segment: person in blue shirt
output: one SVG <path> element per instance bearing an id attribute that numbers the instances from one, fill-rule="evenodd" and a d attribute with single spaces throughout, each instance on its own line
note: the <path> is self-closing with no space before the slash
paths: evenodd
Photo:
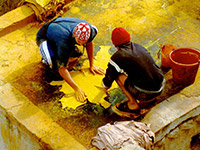
<path id="1" fill-rule="evenodd" d="M 52 69 L 58 71 L 61 76 L 74 90 L 76 99 L 81 102 L 85 102 L 87 97 L 85 93 L 73 80 L 69 72 L 72 68 L 78 61 L 78 60 L 83 53 L 77 48 L 76 44 L 77 44 L 86 48 L 90 66 L 89 68 L 92 74 L 96 74 L 96 73 L 101 75 L 105 74 L 103 69 L 94 65 L 93 60 L 94 54 L 93 44 L 92 40 L 94 39 L 97 34 L 98 30 L 97 28 L 86 21 L 81 19 L 68 17 L 59 17 L 49 22 L 45 23 L 40 29 L 37 34 L 36 39 L 37 45 L 39 46 L 42 57 L 42 62 L 48 65 Z"/>

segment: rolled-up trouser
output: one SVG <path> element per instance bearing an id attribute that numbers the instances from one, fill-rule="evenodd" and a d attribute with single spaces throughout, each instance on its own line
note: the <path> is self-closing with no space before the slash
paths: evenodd
<path id="1" fill-rule="evenodd" d="M 58 68 L 57 65 L 56 61 L 57 57 L 56 52 L 56 47 L 55 47 L 46 40 L 45 40 L 41 42 L 39 46 L 41 57 L 42 55 L 42 62 L 46 64 L 52 69 L 56 69 Z M 84 46 L 82 51 L 80 50 L 79 49 L 77 46 L 75 46 L 73 51 L 72 52 L 70 57 L 79 57 L 83 55 L 84 51 Z"/>
<path id="2" fill-rule="evenodd" d="M 56 64 L 55 59 L 56 56 L 55 51 L 51 45 L 45 40 L 46 41 L 41 42 L 40 46 L 39 44 L 40 53 L 42 57 L 42 62 L 48 65 L 49 65 L 49 66 L 52 70 L 54 66 L 55 68 L 55 62 Z"/>
<path id="3" fill-rule="evenodd" d="M 156 96 L 160 95 L 164 87 L 165 83 L 165 79 L 163 79 L 163 81 L 159 90 L 157 91 L 150 91 L 142 89 L 136 86 L 131 86 L 127 84 L 127 91 L 129 91 L 129 92 L 133 97 L 142 102 L 146 102 L 144 101 L 148 102 L 152 101 Z"/>

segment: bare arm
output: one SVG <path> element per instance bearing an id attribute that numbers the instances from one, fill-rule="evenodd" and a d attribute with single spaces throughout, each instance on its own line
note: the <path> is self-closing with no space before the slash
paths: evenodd
<path id="1" fill-rule="evenodd" d="M 94 54 L 93 43 L 94 42 L 90 42 L 86 44 L 87 55 L 88 55 L 90 66 L 91 68 L 93 65 L 93 61 L 94 57 L 93 52 Z"/>
<path id="2" fill-rule="evenodd" d="M 90 70 L 93 74 L 97 73 L 101 75 L 105 74 L 105 73 L 104 69 L 101 68 L 94 65 L 93 62 L 94 57 L 93 53 L 94 55 L 93 42 L 90 42 L 86 44 L 86 48 L 89 61 L 90 65 Z"/>
<path id="3" fill-rule="evenodd" d="M 77 100 L 81 102 L 85 102 L 86 100 L 86 96 L 85 92 L 81 89 L 79 87 L 73 80 L 69 72 L 66 67 L 62 67 L 58 69 L 59 72 L 63 79 L 73 88 L 75 92 L 75 96 Z"/>

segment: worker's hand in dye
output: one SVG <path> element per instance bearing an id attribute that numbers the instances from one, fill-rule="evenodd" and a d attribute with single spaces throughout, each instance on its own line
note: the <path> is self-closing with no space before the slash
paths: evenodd
<path id="1" fill-rule="evenodd" d="M 102 67 L 98 67 L 94 65 L 91 67 L 90 66 L 90 70 L 95 76 L 96 73 L 102 75 L 106 74 L 105 73 L 104 69 L 100 68 Z"/>
<path id="2" fill-rule="evenodd" d="M 85 93 L 82 89 L 78 88 L 80 89 L 75 90 L 75 96 L 77 100 L 78 101 L 84 103 L 85 102 L 87 97 Z"/>

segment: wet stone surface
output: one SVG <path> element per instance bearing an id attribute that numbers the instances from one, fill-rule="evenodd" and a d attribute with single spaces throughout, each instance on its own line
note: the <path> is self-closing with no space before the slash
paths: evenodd
<path id="1" fill-rule="evenodd" d="M 190 4 L 191 2 L 187 0 L 181 3 L 178 1 L 171 0 L 169 1 L 165 0 L 151 1 L 153 0 L 133 1 L 115 0 L 111 1 L 107 0 L 102 1 L 98 0 L 86 0 L 70 8 L 63 16 L 74 17 L 85 19 L 92 24 L 96 25 L 99 30 L 98 36 L 94 39 L 95 50 L 95 54 L 100 50 L 100 46 L 111 46 L 109 53 L 113 54 L 116 50 L 112 44 L 110 39 L 111 33 L 113 28 L 119 26 L 125 27 L 131 34 L 132 41 L 140 44 L 144 46 L 149 50 L 156 62 L 160 65 L 160 59 L 158 59 L 157 55 L 160 45 L 168 43 L 176 45 L 178 47 L 200 47 L 199 40 L 200 42 L 200 23 L 195 15 L 188 16 L 189 12 L 186 11 L 186 3 Z M 121 118 L 111 112 L 106 110 L 101 106 L 91 103 L 87 103 L 80 106 L 75 110 L 67 108 L 63 109 L 59 100 L 64 96 L 64 93 L 60 91 L 61 86 L 53 86 L 49 84 L 53 80 L 59 80 L 59 76 L 51 72 L 40 63 L 41 57 L 37 46 L 35 42 L 35 36 L 40 27 L 36 22 L 27 26 L 1 38 L 0 40 L 2 44 L 1 49 L 2 54 L 0 63 L 1 73 L 6 79 L 11 84 L 31 101 L 48 115 L 78 141 L 87 148 L 91 148 L 90 142 L 92 137 L 96 134 L 97 128 L 109 122 L 120 120 L 127 120 L 127 118 Z M 175 84 L 172 78 L 172 71 L 165 68 L 163 68 L 163 72 L 165 73 L 166 85 L 161 95 L 156 98 L 156 102 L 147 107 L 150 109 L 155 105 L 167 100 L 170 97 L 182 91 L 185 87 Z M 198 84 L 196 89 L 195 87 L 184 95 L 190 97 L 199 95 Z M 137 119 L 139 122 L 143 117 L 143 116 Z"/>
<path id="2" fill-rule="evenodd" d="M 54 86 L 50 85 L 50 82 L 55 79 L 60 80 L 60 77 L 56 74 L 49 70 L 46 66 L 39 62 L 25 67 L 19 70 L 11 76 L 16 75 L 11 82 L 13 86 L 27 97 L 37 106 L 41 109 L 52 118 L 59 124 L 69 133 L 74 137 L 81 143 L 88 148 L 91 147 L 90 142 L 92 137 L 95 136 L 97 128 L 110 122 L 126 120 L 132 120 L 129 118 L 122 118 L 113 113 L 110 108 L 106 109 L 99 105 L 94 104 L 88 101 L 87 103 L 82 105 L 78 107 L 74 110 L 69 108 L 62 109 L 62 106 L 59 100 L 66 95 L 62 92 L 60 92 L 61 86 Z M 150 104 L 143 104 L 144 107 L 150 109 L 155 105 L 165 100 L 171 96 L 177 93 L 184 88 L 180 85 L 175 84 L 172 77 L 171 69 L 166 71 L 165 73 L 166 85 L 161 95 L 156 98 L 156 101 Z M 111 102 L 118 97 L 117 101 L 118 100 L 126 98 L 119 89 L 109 90 L 109 94 L 104 98 Z M 139 121 L 145 116 L 141 116 L 135 120 Z"/>

